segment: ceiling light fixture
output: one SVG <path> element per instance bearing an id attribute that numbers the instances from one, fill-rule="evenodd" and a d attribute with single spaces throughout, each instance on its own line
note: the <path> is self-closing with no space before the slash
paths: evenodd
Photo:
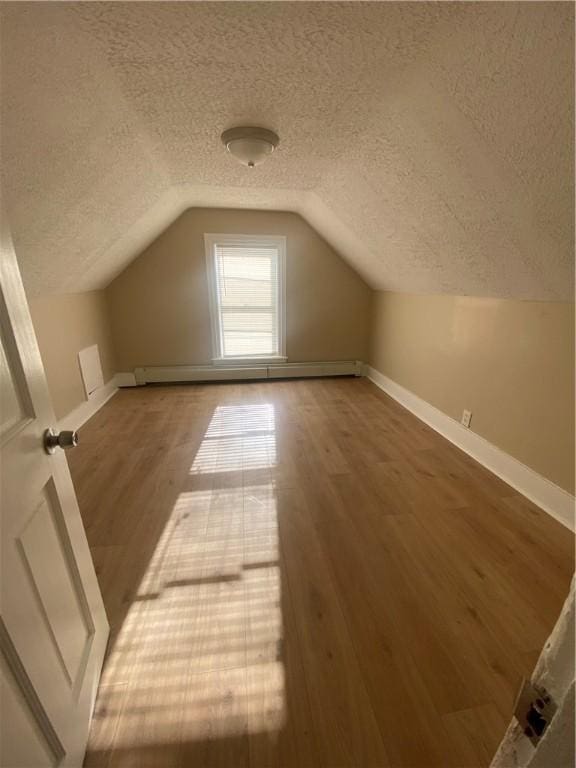
<path id="1" fill-rule="evenodd" d="M 262 163 L 277 147 L 279 143 L 279 137 L 273 131 L 259 127 L 250 127 L 242 126 L 229 129 L 223 132 L 221 139 L 228 151 L 232 155 L 242 164 L 252 168 Z"/>

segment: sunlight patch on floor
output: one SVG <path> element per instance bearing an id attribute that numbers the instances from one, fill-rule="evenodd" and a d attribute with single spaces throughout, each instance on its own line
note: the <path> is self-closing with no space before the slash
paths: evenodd
<path id="1" fill-rule="evenodd" d="M 182 491 L 179 495 L 129 609 L 104 669 L 101 692 L 110 697 L 103 713 L 115 731 L 115 745 L 125 747 L 204 740 L 250 733 L 278 733 L 285 719 L 284 668 L 281 655 L 282 621 L 276 497 L 270 479 L 262 478 L 262 483 L 244 486 L 241 472 L 238 486 Z M 192 473 L 234 472 L 238 469 L 270 467 L 274 460 L 274 406 L 268 404 L 218 408 L 192 465 Z M 236 441 L 238 454 L 229 450 L 231 440 Z"/>
<path id="2" fill-rule="evenodd" d="M 267 468 L 276 465 L 276 441 L 274 417 L 274 407 L 271 403 L 235 406 L 221 406 L 217 407 L 191 467 L 191 474 L 198 474 Z"/>

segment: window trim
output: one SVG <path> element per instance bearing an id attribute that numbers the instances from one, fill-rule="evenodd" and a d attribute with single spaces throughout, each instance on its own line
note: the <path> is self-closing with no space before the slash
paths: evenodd
<path id="1" fill-rule="evenodd" d="M 286 237 L 279 235 L 243 235 L 204 233 L 210 312 L 212 351 L 212 363 L 219 366 L 229 365 L 279 363 L 287 360 L 286 349 Z M 223 357 L 221 345 L 220 315 L 218 309 L 218 303 L 215 267 L 215 248 L 216 244 L 236 245 L 261 247 L 266 246 L 273 246 L 278 249 L 278 324 L 279 350 L 277 355 L 255 355 L 231 357 Z"/>

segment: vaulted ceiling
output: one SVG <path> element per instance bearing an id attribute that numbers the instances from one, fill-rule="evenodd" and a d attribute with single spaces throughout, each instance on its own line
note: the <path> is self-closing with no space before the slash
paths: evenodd
<path id="1" fill-rule="evenodd" d="M 2 167 L 4 195 L 19 259 L 30 294 L 87 290 L 104 286 L 187 207 L 204 205 L 292 210 L 299 212 L 377 289 L 559 300 L 573 297 L 574 6 L 570 3 L 188 2 L 4 3 L 2 7 Z M 236 124 L 260 124 L 278 131 L 282 144 L 266 164 L 251 170 L 237 164 L 221 147 L 220 132 Z"/>

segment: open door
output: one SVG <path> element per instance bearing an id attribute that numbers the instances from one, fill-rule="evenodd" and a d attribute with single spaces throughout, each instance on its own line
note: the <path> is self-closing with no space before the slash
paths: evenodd
<path id="1" fill-rule="evenodd" d="M 2 768 L 40 768 L 46 766 L 81 766 L 83 759 L 109 628 L 64 452 L 57 446 L 51 455 L 44 448 L 44 432 L 56 424 L 47 384 L 6 219 L 0 222 L 0 391 L 1 535 L 0 634 L 1 725 L 0 762 Z"/>

